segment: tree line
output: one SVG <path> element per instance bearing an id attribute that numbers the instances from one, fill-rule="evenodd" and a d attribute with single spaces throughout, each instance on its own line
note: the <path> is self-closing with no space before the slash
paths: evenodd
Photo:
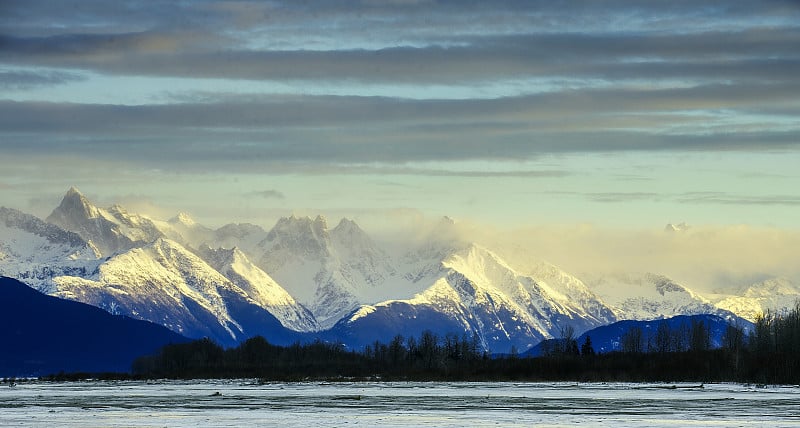
<path id="1" fill-rule="evenodd" d="M 375 342 L 360 351 L 348 349 L 341 344 L 319 342 L 281 346 L 271 344 L 262 337 L 254 337 L 233 348 L 225 349 L 207 339 L 181 344 L 166 345 L 158 354 L 138 358 L 133 365 L 134 376 L 150 378 L 224 378 L 251 377 L 271 381 L 319 379 L 451 380 L 479 381 L 483 380 L 572 381 L 694 381 L 701 382 L 800 383 L 800 304 L 785 314 L 769 312 L 757 318 L 753 330 L 748 332 L 736 325 L 728 325 L 719 348 L 713 348 L 708 325 L 700 320 L 675 328 L 665 322 L 659 325 L 653 335 L 647 335 L 638 327 L 632 327 L 620 337 L 620 351 L 596 354 L 589 335 L 579 344 L 574 336 L 574 330 L 566 328 L 560 339 L 552 341 L 540 357 L 524 357 L 514 353 L 494 358 L 485 352 L 476 336 L 448 334 L 441 336 L 427 330 L 418 337 L 395 336 L 389 343 Z"/>
<path id="2" fill-rule="evenodd" d="M 272 344 L 260 336 L 248 339 L 235 348 L 225 349 L 208 339 L 202 339 L 188 343 L 166 345 L 155 355 L 141 357 L 134 361 L 132 369 L 135 376 L 157 378 L 221 378 L 254 377 L 270 380 L 289 380 L 381 377 L 391 379 L 464 379 L 477 373 L 478 369 L 491 358 L 482 349 L 477 337 L 459 336 L 452 334 L 441 336 L 426 330 L 418 337 L 395 336 L 388 344 L 377 341 L 360 351 L 350 350 L 341 344 L 317 341 L 307 344 L 296 343 L 289 346 L 280 346 Z"/>

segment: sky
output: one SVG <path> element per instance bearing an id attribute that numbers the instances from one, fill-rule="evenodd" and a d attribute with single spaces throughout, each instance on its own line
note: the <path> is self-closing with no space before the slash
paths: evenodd
<path id="1" fill-rule="evenodd" d="M 76 186 L 101 205 L 118 204 L 165 219 L 185 210 L 200 222 L 216 227 L 235 220 L 270 227 L 278 217 L 294 213 L 370 220 L 407 216 L 450 217 L 503 230 L 587 224 L 597 228 L 662 230 L 666 223 L 796 232 L 800 210 L 800 6 L 797 1 L 475 1 L 376 0 L 352 1 L 212 1 L 2 0 L 0 14 L 0 204 L 46 217 L 70 186 Z"/>

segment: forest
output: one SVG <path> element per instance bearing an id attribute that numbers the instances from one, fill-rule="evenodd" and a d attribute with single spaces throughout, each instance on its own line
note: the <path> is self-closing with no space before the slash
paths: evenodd
<path id="1" fill-rule="evenodd" d="M 263 337 L 254 337 L 234 348 L 226 349 L 205 338 L 185 344 L 166 345 L 158 354 L 138 358 L 133 365 L 133 376 L 143 378 L 257 378 L 267 381 L 330 380 L 356 380 L 367 379 L 400 380 L 499 381 L 503 380 L 538 381 L 737 382 L 767 384 L 800 384 L 800 305 L 784 314 L 767 313 L 757 318 L 753 330 L 748 332 L 729 324 L 720 348 L 712 348 L 707 327 L 701 322 L 694 323 L 687 329 L 673 331 L 664 323 L 652 337 L 646 338 L 633 327 L 620 338 L 621 350 L 602 354 L 594 351 L 589 336 L 581 345 L 570 335 L 552 341 L 541 357 L 527 357 L 516 354 L 491 356 L 483 351 L 476 337 L 450 334 L 440 336 L 430 331 L 423 332 L 419 337 L 396 336 L 388 343 L 376 342 L 360 351 L 349 350 L 340 344 L 319 342 L 278 346 L 268 343 Z"/>

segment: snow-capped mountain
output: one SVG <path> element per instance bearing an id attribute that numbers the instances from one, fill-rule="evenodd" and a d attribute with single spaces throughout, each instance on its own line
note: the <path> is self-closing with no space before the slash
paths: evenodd
<path id="1" fill-rule="evenodd" d="M 12 209 L 0 207 L 0 275 L 38 284 L 45 289 L 52 284 L 52 278 L 61 275 L 73 275 L 86 276 L 95 271 L 101 262 L 99 250 L 91 244 L 87 242 L 75 233 L 67 231 L 55 225 L 47 223 L 31 215 Z"/>
<path id="2" fill-rule="evenodd" d="M 231 316 L 221 294 L 222 290 L 233 290 L 233 284 L 199 258 L 171 240 L 160 239 L 155 242 L 117 255 L 101 265 L 97 273 L 88 277 L 64 276 L 54 278 L 58 288 L 51 295 L 91 304 L 112 312 L 158 323 L 189 337 L 210 337 L 228 344 L 242 333 L 241 328 Z"/>
<path id="3" fill-rule="evenodd" d="M 312 312 L 322 328 L 329 328 L 361 304 L 373 300 L 376 294 L 381 294 L 381 286 L 396 273 L 387 257 L 354 222 L 344 219 L 334 230 L 329 230 L 326 219 L 321 216 L 315 218 L 290 216 L 280 219 L 263 240 L 250 250 L 261 268 L 278 281 L 287 291 Z"/>
<path id="4" fill-rule="evenodd" d="M 94 305 L 113 313 L 124 314 L 158 323 L 190 337 L 211 337 L 221 343 L 232 344 L 256 334 L 279 340 L 293 335 L 283 329 L 310 331 L 319 330 L 313 316 L 265 273 L 254 266 L 239 250 L 223 251 L 206 250 L 209 260 L 218 262 L 218 267 L 212 267 L 186 246 L 163 235 L 171 235 L 185 243 L 207 239 L 214 232 L 194 222 L 184 214 L 165 222 L 130 213 L 120 206 L 103 209 L 98 208 L 76 189 L 71 188 L 49 218 L 75 229 L 71 231 L 12 209 L 0 208 L 0 273 L 24 281 L 33 287 L 49 294 Z M 98 242 L 106 252 L 103 257 L 93 242 Z"/>
<path id="5" fill-rule="evenodd" d="M 397 274 L 390 259 L 355 222 L 349 219 L 343 218 L 337 226 L 330 231 L 332 248 L 341 263 L 341 268 L 352 283 L 363 285 L 357 289 L 359 294 L 366 295 L 368 299 L 371 292 L 378 290 L 385 281 Z"/>
<path id="6" fill-rule="evenodd" d="M 772 278 L 752 285 L 734 294 L 718 294 L 714 296 L 718 307 L 733 312 L 746 319 L 752 321 L 760 314 L 764 314 L 768 311 L 779 314 L 784 314 L 795 307 L 800 301 L 800 286 L 785 278 Z"/>
<path id="7" fill-rule="evenodd" d="M 46 220 L 65 229 L 76 233 L 85 240 L 92 243 L 104 256 L 109 256 L 126 251 L 146 243 L 152 242 L 164 235 L 150 218 L 139 215 L 129 213 L 122 207 L 117 204 L 107 209 L 97 208 L 80 192 L 72 186 L 63 198 L 61 203 L 50 215 Z"/>
<path id="8" fill-rule="evenodd" d="M 372 328 L 387 330 L 393 326 L 396 333 L 413 332 L 426 327 L 418 322 L 418 318 L 429 319 L 442 318 L 447 329 L 456 328 L 455 333 L 477 334 L 485 348 L 498 352 L 508 352 L 511 348 L 526 349 L 544 339 L 557 336 L 561 328 L 571 326 L 578 332 L 617 320 L 612 311 L 592 296 L 586 287 L 578 281 L 571 282 L 567 288 L 556 288 L 555 272 L 549 277 L 550 283 L 517 273 L 493 252 L 472 243 L 441 260 L 432 284 L 412 298 L 403 300 L 390 300 L 376 304 L 361 307 L 336 327 L 341 330 L 360 330 Z M 560 281 L 569 283 L 566 273 Z M 572 300 L 573 296 L 580 296 L 577 302 Z M 351 334 L 362 338 L 364 333 Z M 589 309 L 579 306 L 582 301 Z"/>
<path id="9" fill-rule="evenodd" d="M 307 332 L 321 330 L 312 313 L 301 305 L 271 277 L 251 262 L 244 253 L 237 248 L 227 249 L 222 248 L 214 249 L 204 245 L 199 251 L 199 255 L 215 269 L 231 281 L 251 299 L 276 317 L 284 327 L 297 331 Z"/>
<path id="10" fill-rule="evenodd" d="M 648 320 L 672 317 L 678 315 L 714 314 L 730 320 L 735 314 L 716 306 L 704 297 L 688 288 L 673 281 L 665 276 L 648 273 L 627 273 L 593 278 L 587 281 L 590 290 L 613 309 L 619 320 Z"/>
<path id="11" fill-rule="evenodd" d="M 629 274 L 595 278 L 585 282 L 545 262 L 521 262 L 513 267 L 489 248 L 472 243 L 446 216 L 434 228 L 414 232 L 406 246 L 388 253 L 352 220 L 342 219 L 332 230 L 324 217 L 283 217 L 269 231 L 252 224 L 229 224 L 216 230 L 203 226 L 184 213 L 165 221 L 129 212 L 122 207 L 98 208 L 76 189 L 71 188 L 46 222 L 15 210 L 0 208 L 0 274 L 18 278 L 46 293 L 95 305 L 112 312 L 156 322 L 190 337 L 208 336 L 225 345 L 259 334 L 276 343 L 316 337 L 343 341 L 355 347 L 401 334 L 414 336 L 428 329 L 438 332 L 473 335 L 491 352 L 508 352 L 513 346 L 522 351 L 545 338 L 558 337 L 565 326 L 580 332 L 621 319 L 660 319 L 676 315 L 715 314 L 735 320 L 731 311 L 750 314 L 800 296 L 796 286 L 780 279 L 760 284 L 735 295 L 714 296 L 719 305 L 661 275 Z"/>
<path id="12" fill-rule="evenodd" d="M 56 288 L 51 294 L 64 298 L 91 304 L 112 312 L 158 323 L 189 337 L 210 337 L 222 344 L 233 344 L 257 334 L 270 336 L 270 330 L 281 327 L 280 321 L 255 299 L 196 255 L 174 241 L 161 238 L 154 242 L 115 256 L 100 266 L 97 273 L 88 277 L 62 276 L 54 278 Z M 269 299 L 255 291 L 267 291 L 263 285 L 242 281 L 260 300 Z M 246 267 L 246 261 L 238 264 Z"/>
<path id="13" fill-rule="evenodd" d="M 258 244 L 267 238 L 268 232 L 260 226 L 248 223 L 232 223 L 223 226 L 213 232 L 212 238 L 203 244 L 213 247 L 232 248 L 237 247 L 245 253 L 252 256 L 258 254 Z"/>
<path id="14" fill-rule="evenodd" d="M 152 220 L 155 225 L 162 234 L 170 239 L 192 248 L 198 248 L 206 243 L 213 242 L 214 230 L 198 223 L 187 213 L 181 212 L 174 217 L 166 221 Z"/>

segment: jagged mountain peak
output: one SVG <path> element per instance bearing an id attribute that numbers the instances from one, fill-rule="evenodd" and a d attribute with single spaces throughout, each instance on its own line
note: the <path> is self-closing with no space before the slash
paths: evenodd
<path id="1" fill-rule="evenodd" d="M 319 326 L 314 317 L 306 308 L 301 305 L 282 287 L 268 274 L 251 262 L 247 255 L 237 248 L 219 248 L 213 249 L 205 245 L 199 249 L 199 255 L 211 266 L 231 281 L 245 293 L 252 300 L 275 316 L 284 327 L 297 331 L 319 331 Z"/>
<path id="2" fill-rule="evenodd" d="M 193 260 L 197 258 L 197 257 L 184 247 L 177 242 L 166 238 L 158 238 L 153 242 L 142 247 L 142 249 L 151 251 L 155 254 L 164 258 L 164 259 L 173 261 L 177 259 L 181 259 L 188 258 Z"/>
<path id="3" fill-rule="evenodd" d="M 179 212 L 177 215 L 168 220 L 168 223 L 173 224 L 177 224 L 189 227 L 195 226 L 197 223 L 188 213 L 184 212 Z"/>
<path id="4" fill-rule="evenodd" d="M 627 273 L 625 274 L 614 274 L 600 277 L 588 278 L 590 289 L 599 296 L 607 304 L 614 308 L 620 319 L 635 319 L 639 320 L 664 318 L 676 315 L 715 314 L 728 318 L 734 314 L 711 303 L 708 299 L 685 286 L 663 275 L 648 273 Z"/>
<path id="5" fill-rule="evenodd" d="M 744 293 L 744 297 L 754 297 L 785 296 L 800 295 L 800 288 L 787 279 L 785 278 L 777 277 L 768 279 L 752 285 L 747 288 Z"/>
<path id="6" fill-rule="evenodd" d="M 67 231 L 56 225 L 45 222 L 32 215 L 24 213 L 18 210 L 4 207 L 0 207 L 0 224 L 4 224 L 7 227 L 19 229 L 23 230 L 47 239 L 52 242 L 57 243 L 65 243 L 77 247 L 86 246 L 96 251 L 93 245 L 82 238 L 77 234 L 73 232 Z"/>
<path id="7" fill-rule="evenodd" d="M 343 218 L 336 227 L 331 230 L 330 233 L 334 240 L 346 246 L 366 246 L 373 247 L 374 245 L 368 234 L 354 221 L 346 218 Z"/>
<path id="8" fill-rule="evenodd" d="M 198 250 L 198 254 L 212 266 L 218 270 L 220 266 L 237 263 L 236 261 L 247 257 L 237 247 L 225 248 L 221 247 L 217 248 L 213 248 L 206 244 L 203 244 Z"/>
<path id="9" fill-rule="evenodd" d="M 223 247 L 227 248 L 238 247 L 255 260 L 259 258 L 263 248 L 258 245 L 265 240 L 268 232 L 261 227 L 257 225 L 249 223 L 229 223 L 209 233 L 207 239 L 214 247 Z"/>
<path id="10" fill-rule="evenodd" d="M 759 316 L 767 312 L 782 314 L 788 313 L 800 300 L 800 286 L 787 278 L 777 277 L 766 279 L 743 288 L 730 290 L 715 296 L 716 305 L 721 308 L 733 312 L 746 319 L 753 321 Z M 727 294 L 731 292 L 735 294 Z"/>
<path id="11" fill-rule="evenodd" d="M 271 231 L 278 233 L 282 231 L 296 232 L 311 231 L 319 233 L 323 232 L 327 233 L 328 229 L 327 220 L 324 216 L 320 215 L 313 219 L 308 216 L 301 216 L 299 217 L 294 215 L 287 217 L 281 217 Z"/>
<path id="12" fill-rule="evenodd" d="M 47 217 L 46 221 L 78 234 L 85 240 L 92 243 L 104 255 L 109 255 L 132 248 L 134 244 L 133 240 L 121 233 L 119 226 L 112 221 L 113 217 L 109 212 L 104 215 L 103 211 L 95 206 L 81 193 L 74 186 L 66 193 L 58 207 Z"/>
<path id="13" fill-rule="evenodd" d="M 64 197 L 60 205 L 52 212 L 47 221 L 68 230 L 76 233 L 93 244 L 106 256 L 120 253 L 141 245 L 152 242 L 164 235 L 152 219 L 146 216 L 128 212 L 123 206 L 116 204 L 107 209 L 97 207 L 75 188 L 71 188 Z"/>
<path id="14" fill-rule="evenodd" d="M 230 223 L 218 228 L 214 233 L 221 236 L 228 236 L 240 238 L 251 234 L 262 233 L 266 233 L 266 231 L 260 226 L 250 223 Z"/>
<path id="15" fill-rule="evenodd" d="M 70 187 L 62 199 L 61 203 L 50 215 L 46 221 L 57 224 L 59 223 L 80 218 L 87 219 L 100 217 L 100 210 L 94 205 L 75 187 Z"/>
<path id="16" fill-rule="evenodd" d="M 108 211 L 116 216 L 129 216 L 130 214 L 127 209 L 122 206 L 123 205 L 117 204 L 115 203 L 108 208 Z"/>
<path id="17" fill-rule="evenodd" d="M 467 242 L 458 247 L 447 257 L 443 261 L 444 266 L 451 266 L 456 265 L 484 270 L 489 269 L 501 269 L 507 272 L 514 272 L 514 269 L 495 253 L 475 242 Z"/>
<path id="18" fill-rule="evenodd" d="M 337 225 L 332 231 L 336 231 L 338 230 L 343 232 L 358 231 L 362 231 L 356 222 L 351 219 L 344 217 L 340 221 Z"/>
<path id="19" fill-rule="evenodd" d="M 290 249 L 303 256 L 316 259 L 330 255 L 330 236 L 325 217 L 319 216 L 312 220 L 309 216 L 297 217 L 293 216 L 281 218 L 258 246 L 267 249 Z"/>
<path id="20" fill-rule="evenodd" d="M 71 186 L 66 193 L 65 196 L 72 196 L 76 195 L 79 196 L 83 196 L 82 192 L 75 186 Z"/>
<path id="21" fill-rule="evenodd" d="M 78 235 L 53 224 L 45 222 L 35 216 L 13 209 L 0 207 L 0 274 L 28 281 L 39 290 L 46 291 L 50 289 L 54 277 L 65 274 L 80 275 L 90 275 L 101 262 L 101 254 L 95 246 Z"/>

